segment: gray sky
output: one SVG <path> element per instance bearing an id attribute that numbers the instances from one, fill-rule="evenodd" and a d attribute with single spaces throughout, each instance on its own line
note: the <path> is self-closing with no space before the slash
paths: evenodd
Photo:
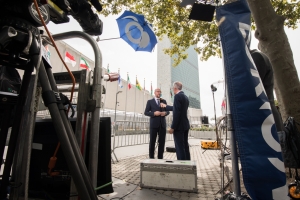
<path id="1" fill-rule="evenodd" d="M 102 41 L 98 42 L 103 58 L 103 66 L 105 69 L 109 63 L 111 73 L 112 72 L 116 72 L 120 69 L 121 78 L 125 79 L 128 71 L 131 82 L 135 84 L 135 77 L 137 76 L 142 87 L 144 87 L 143 81 L 145 77 L 145 89 L 150 91 L 150 83 L 152 80 L 153 90 L 157 85 L 157 57 L 156 46 L 153 52 L 135 52 L 126 42 L 121 39 L 110 40 Z M 212 96 L 210 85 L 219 80 L 223 80 L 223 67 L 222 60 L 212 56 L 208 61 L 203 62 L 199 61 L 200 96 L 201 106 L 203 113 L 211 118 L 214 114 Z M 296 29 L 297 30 L 286 29 L 286 31 L 294 56 L 295 63 L 298 73 L 300 73 L 300 42 L 299 38 L 300 34 L 300 28 Z M 119 32 L 117 24 L 115 19 L 119 16 L 116 15 L 105 18 L 101 15 L 100 17 L 104 24 L 103 34 L 101 35 L 100 39 L 116 38 L 119 37 Z M 48 25 L 49 30 L 54 34 L 69 31 L 78 30 L 82 30 L 79 24 L 72 17 L 70 23 L 57 25 L 50 22 Z M 79 39 L 72 39 L 64 41 L 90 58 L 94 60 L 94 54 L 89 44 L 83 40 Z M 221 115 L 221 104 L 224 93 L 223 84 L 217 84 L 218 89 L 215 93 L 217 116 Z M 251 47 L 256 49 L 258 42 L 253 36 L 252 39 Z"/>

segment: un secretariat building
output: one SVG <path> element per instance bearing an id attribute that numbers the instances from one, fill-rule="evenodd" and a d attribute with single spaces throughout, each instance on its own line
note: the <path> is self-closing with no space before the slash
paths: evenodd
<path id="1" fill-rule="evenodd" d="M 199 80 L 198 61 L 198 56 L 192 45 L 186 52 L 188 55 L 187 59 L 183 60 L 177 67 L 173 67 L 174 60 L 168 55 L 164 54 L 163 49 L 170 48 L 171 44 L 168 38 L 164 36 L 163 40 L 159 41 L 157 51 L 158 55 L 157 58 L 157 81 L 158 87 L 160 87 L 162 91 L 162 97 L 167 100 L 168 103 L 173 103 L 174 99 L 174 94 L 170 94 L 172 87 L 173 82 L 178 81 L 182 82 L 183 86 L 183 90 L 189 99 L 190 104 L 190 108 L 199 109 L 201 113 L 200 92 Z"/>

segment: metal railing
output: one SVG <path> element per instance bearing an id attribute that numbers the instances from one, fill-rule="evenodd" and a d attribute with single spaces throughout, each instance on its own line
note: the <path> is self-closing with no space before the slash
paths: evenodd
<path id="1" fill-rule="evenodd" d="M 114 125 L 112 127 L 112 134 L 113 138 L 112 147 L 112 153 L 117 161 L 118 161 L 117 157 L 115 154 L 115 149 L 122 147 L 134 146 L 136 145 L 149 144 L 150 140 L 150 134 L 149 121 L 140 122 L 128 121 L 116 121 Z M 166 141 L 172 141 L 174 136 L 170 134 L 166 134 Z M 170 125 L 167 120 L 167 127 L 170 127 Z"/>

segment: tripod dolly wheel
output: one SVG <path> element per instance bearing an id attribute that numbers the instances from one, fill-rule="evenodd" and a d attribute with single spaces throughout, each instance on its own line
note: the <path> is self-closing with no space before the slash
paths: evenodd
<path id="1" fill-rule="evenodd" d="M 299 183 L 292 183 L 294 184 L 290 184 L 288 188 L 289 188 L 289 196 L 294 200 L 300 199 L 300 187 Z"/>

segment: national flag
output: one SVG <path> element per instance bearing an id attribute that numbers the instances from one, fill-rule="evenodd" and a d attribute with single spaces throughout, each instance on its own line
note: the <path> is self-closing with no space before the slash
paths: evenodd
<path id="1" fill-rule="evenodd" d="M 107 73 L 110 73 L 109 67 L 109 63 L 107 66 Z"/>
<path id="2" fill-rule="evenodd" d="M 80 67 L 88 70 L 92 70 L 91 69 L 88 63 L 85 59 L 81 57 L 80 62 Z"/>
<path id="3" fill-rule="evenodd" d="M 153 93 L 152 82 L 151 83 L 151 96 Z"/>
<path id="4" fill-rule="evenodd" d="M 136 77 L 136 87 L 138 90 L 142 90 L 142 89 L 138 80 L 137 79 Z"/>
<path id="5" fill-rule="evenodd" d="M 66 50 L 65 57 L 65 61 L 66 63 L 70 63 L 74 68 L 76 64 L 76 62 L 74 56 L 73 56 L 68 52 Z"/>
<path id="6" fill-rule="evenodd" d="M 121 75 L 119 75 L 118 82 L 119 87 L 122 88 L 123 88 L 122 79 L 121 80 Z"/>
<path id="7" fill-rule="evenodd" d="M 225 116 L 226 114 L 226 100 L 227 99 L 223 98 L 221 106 L 222 115 Z"/>
<path id="8" fill-rule="evenodd" d="M 131 89 L 131 84 L 128 74 L 127 76 L 128 88 L 129 89 Z"/>
<path id="9" fill-rule="evenodd" d="M 172 91 L 170 87 L 170 93 L 171 99 L 173 96 Z"/>

